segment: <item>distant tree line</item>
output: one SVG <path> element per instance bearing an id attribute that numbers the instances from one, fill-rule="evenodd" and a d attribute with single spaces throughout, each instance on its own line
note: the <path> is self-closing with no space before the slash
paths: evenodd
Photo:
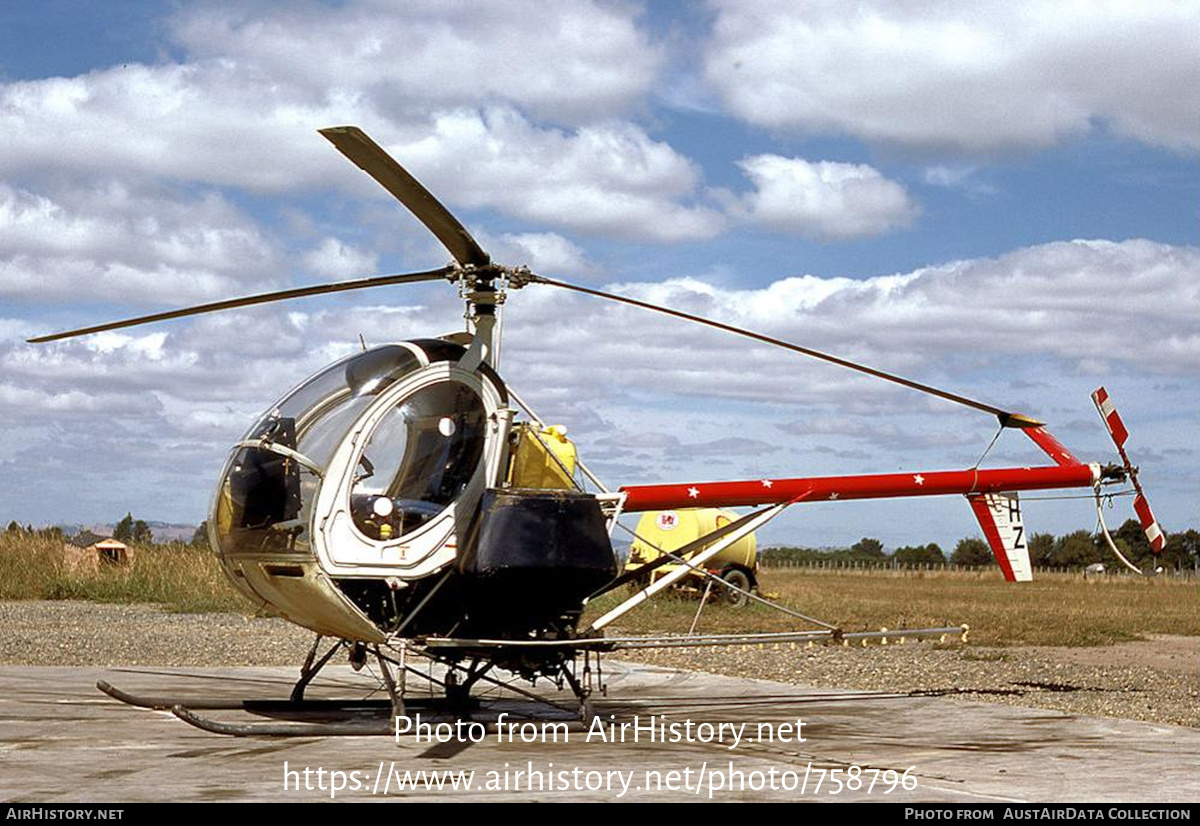
<path id="1" fill-rule="evenodd" d="M 112 537 L 121 542 L 137 544 L 149 544 L 153 542 L 153 533 L 144 520 L 134 520 L 130 512 L 114 526 Z"/>
<path id="2" fill-rule="evenodd" d="M 5 530 L 5 536 L 27 536 L 50 539 L 62 540 L 64 535 L 62 529 L 56 526 L 41 528 L 35 530 L 32 525 L 22 526 L 14 520 L 8 524 Z"/>
<path id="3" fill-rule="evenodd" d="M 996 563 L 988 543 L 976 537 L 965 537 L 957 542 L 949 558 L 936 542 L 921 546 L 901 546 L 889 556 L 878 539 L 864 537 L 846 549 L 822 550 L 799 547 L 770 547 L 762 550 L 761 555 L 766 560 L 804 563 L 826 561 L 874 564 L 949 563 L 966 566 L 984 566 Z M 1031 562 L 1036 567 L 1075 568 L 1097 563 L 1110 567 L 1121 565 L 1102 537 L 1083 529 L 1057 537 L 1050 533 L 1034 533 L 1028 541 Z M 1169 534 L 1163 552 L 1156 558 L 1137 520 L 1129 519 L 1111 534 L 1122 554 L 1136 566 L 1143 567 L 1152 563 L 1169 570 L 1195 565 L 1200 551 L 1200 533 L 1193 529 Z"/>
<path id="4" fill-rule="evenodd" d="M 23 525 L 12 519 L 3 532 L 6 537 L 29 537 L 62 541 L 70 541 L 87 545 L 104 537 L 85 530 L 77 536 L 67 536 L 61 526 L 52 526 L 35 529 L 32 525 Z M 128 511 L 125 516 L 116 523 L 111 534 L 112 538 L 127 544 L 147 545 L 154 543 L 154 534 L 146 521 L 134 518 Z M 208 547 L 208 534 L 206 519 L 193 532 L 190 544 L 197 547 Z"/>
<path id="5" fill-rule="evenodd" d="M 153 540 L 153 533 L 146 522 L 140 519 L 135 520 L 129 512 L 115 524 L 111 537 L 126 544 L 151 544 Z M 53 526 L 36 529 L 31 525 L 22 526 L 14 520 L 9 522 L 5 530 L 6 536 L 25 536 L 63 541 L 68 539 L 61 526 Z M 91 532 L 85 531 L 82 535 L 86 536 Z"/>

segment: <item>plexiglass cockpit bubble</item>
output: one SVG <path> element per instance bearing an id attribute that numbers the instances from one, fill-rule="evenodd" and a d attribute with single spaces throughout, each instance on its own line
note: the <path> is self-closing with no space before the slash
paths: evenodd
<path id="1" fill-rule="evenodd" d="M 351 506 L 355 527 L 369 539 L 385 541 L 411 533 L 450 505 L 466 489 L 483 457 L 487 414 L 482 399 L 473 389 L 458 381 L 449 380 L 421 388 L 392 407 L 372 430 L 358 459 L 355 481 L 351 490 Z"/>
<path id="2" fill-rule="evenodd" d="M 421 368 L 421 362 L 408 347 L 387 344 L 341 360 L 304 381 L 269 410 L 250 429 L 234 449 L 223 476 L 213 508 L 214 532 L 219 552 L 310 551 L 309 514 L 334 453 L 352 427 L 385 389 Z"/>

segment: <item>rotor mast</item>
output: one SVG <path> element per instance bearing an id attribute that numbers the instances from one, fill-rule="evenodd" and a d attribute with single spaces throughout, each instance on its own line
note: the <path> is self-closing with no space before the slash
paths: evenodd
<path id="1" fill-rule="evenodd" d="M 471 370 L 482 363 L 498 370 L 501 340 L 500 309 L 506 298 L 504 279 L 507 273 L 504 268 L 490 263 L 482 267 L 468 266 L 459 268 L 456 275 L 460 296 L 466 303 L 465 316 L 469 330 L 473 337 L 467 353 L 463 359 L 463 366 Z"/>

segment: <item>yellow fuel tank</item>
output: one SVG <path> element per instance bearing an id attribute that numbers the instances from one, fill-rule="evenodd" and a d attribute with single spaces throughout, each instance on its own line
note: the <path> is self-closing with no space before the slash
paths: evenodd
<path id="1" fill-rule="evenodd" d="M 638 538 L 633 542 L 627 569 L 652 561 L 661 555 L 657 548 L 671 552 L 738 519 L 740 515 L 727 509 L 698 508 L 648 512 L 644 513 L 639 520 L 636 530 Z M 752 581 L 756 565 L 756 539 L 752 532 L 706 562 L 705 567 L 712 571 L 720 571 L 731 566 L 743 569 L 749 573 Z M 656 570 L 661 572 L 674 566 L 671 562 Z"/>
<path id="2" fill-rule="evenodd" d="M 567 436 L 567 429 L 559 424 L 538 429 L 530 423 L 518 423 L 514 428 L 514 441 L 508 482 L 514 487 L 534 489 L 572 489 L 577 456 L 575 446 Z"/>

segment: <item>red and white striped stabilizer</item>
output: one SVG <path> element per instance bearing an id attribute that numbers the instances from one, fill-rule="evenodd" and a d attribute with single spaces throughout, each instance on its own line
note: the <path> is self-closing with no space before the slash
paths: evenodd
<path id="1" fill-rule="evenodd" d="M 1032 568 L 1022 519 L 1018 493 L 967 494 L 967 498 L 976 516 L 1006 580 L 1012 582 L 1032 580 Z"/>
<path id="2" fill-rule="evenodd" d="M 1117 448 L 1135 490 L 1134 508 L 1141 526 L 1155 554 L 1161 553 L 1165 545 L 1166 537 L 1155 518 L 1137 478 L 1137 473 L 1124 449 L 1129 433 L 1105 388 L 1100 387 L 1091 395 Z"/>

